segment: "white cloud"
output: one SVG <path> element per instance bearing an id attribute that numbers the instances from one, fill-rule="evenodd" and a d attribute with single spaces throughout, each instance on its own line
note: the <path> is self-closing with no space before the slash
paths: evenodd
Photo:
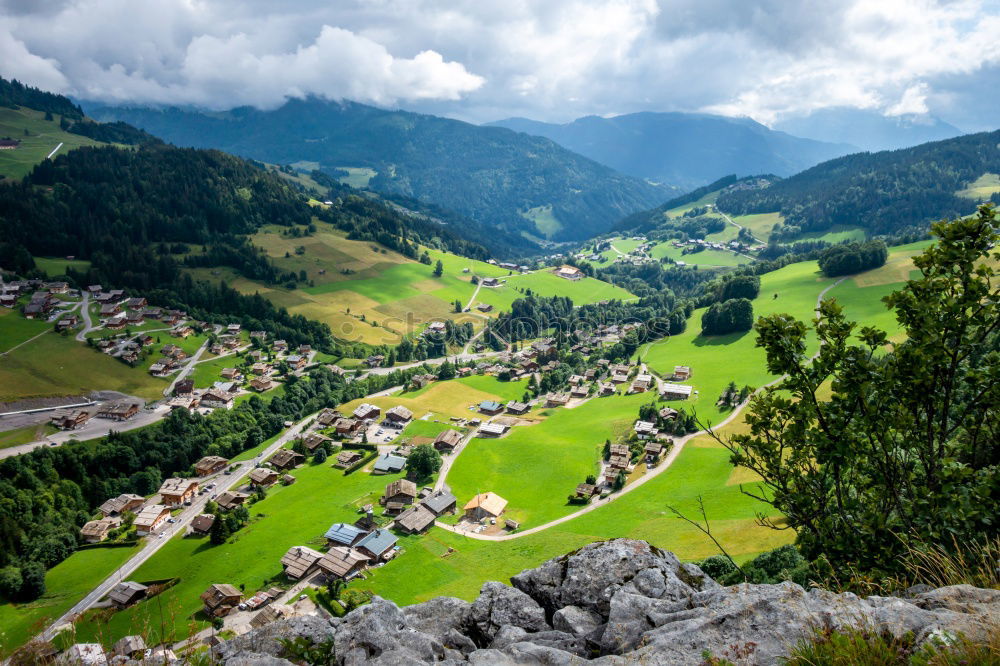
<path id="1" fill-rule="evenodd" d="M 590 113 L 604 115 L 642 110 L 706 111 L 754 117 L 765 122 L 827 106 L 853 106 L 891 113 L 962 111 L 967 119 L 985 74 L 1000 68 L 1000 51 L 993 46 L 1000 29 L 1000 5 L 994 0 L 803 0 L 794 4 L 783 0 L 476 0 L 303 0 L 292 4 L 257 0 L 160 0 L 152 4 L 123 0 L 48 0 L 34 13 L 28 0 L 0 0 L 8 19 L 0 27 L 0 72 L 25 71 L 26 79 L 99 100 L 194 104 L 218 108 L 242 104 L 272 107 L 288 97 L 309 94 L 415 108 L 479 121 L 515 114 L 560 121 Z M 997 124 L 984 107 L 973 124 Z"/>

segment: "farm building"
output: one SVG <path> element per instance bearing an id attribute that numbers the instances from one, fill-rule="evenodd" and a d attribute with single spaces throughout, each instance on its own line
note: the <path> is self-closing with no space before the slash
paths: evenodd
<path id="1" fill-rule="evenodd" d="M 212 584 L 200 597 L 204 605 L 204 612 L 211 617 L 222 617 L 226 615 L 241 602 L 242 594 L 239 589 L 232 585 L 228 584 Z"/>
<path id="2" fill-rule="evenodd" d="M 345 580 L 349 580 L 358 574 L 366 566 L 368 558 L 361 552 L 353 548 L 334 546 L 315 563 L 319 569 L 329 576 Z"/>
<path id="3" fill-rule="evenodd" d="M 483 413 L 493 415 L 499 414 L 505 408 L 502 404 L 496 401 L 488 400 L 481 402 L 478 406 L 478 410 Z"/>
<path id="4" fill-rule="evenodd" d="M 680 381 L 686 381 L 692 376 L 692 372 L 690 366 L 677 365 L 679 366 L 675 366 L 673 373 L 673 379 Z"/>
<path id="5" fill-rule="evenodd" d="M 148 589 L 145 585 L 132 581 L 125 581 L 116 585 L 109 594 L 108 597 L 112 604 L 118 608 L 123 608 L 145 597 Z"/>
<path id="6" fill-rule="evenodd" d="M 660 392 L 661 397 L 666 400 L 684 400 L 688 398 L 692 395 L 693 387 L 686 385 L 671 383 L 664 383 Z"/>
<path id="7" fill-rule="evenodd" d="M 402 457 L 390 454 L 381 454 L 376 460 L 372 470 L 372 474 L 385 474 L 396 473 L 402 470 L 406 464 L 406 459 Z"/>
<path id="8" fill-rule="evenodd" d="M 508 502 L 498 495 L 492 492 L 481 493 L 472 498 L 463 508 L 466 518 L 476 521 L 484 519 L 494 519 L 499 517 L 504 511 Z"/>
<path id="9" fill-rule="evenodd" d="M 357 544 L 357 549 L 374 561 L 384 561 L 390 559 L 394 554 L 394 550 L 397 539 L 392 533 L 387 530 L 379 528 L 371 532 L 361 539 Z"/>
<path id="10" fill-rule="evenodd" d="M 494 422 L 489 422 L 484 424 L 479 429 L 477 434 L 481 437 L 499 437 L 506 433 L 508 426 L 502 423 Z"/>
<path id="11" fill-rule="evenodd" d="M 292 580 L 299 580 L 309 572 L 323 556 L 320 552 L 304 546 L 292 546 L 285 554 L 280 561 L 288 578 Z"/>
<path id="12" fill-rule="evenodd" d="M 384 494 L 380 501 L 381 504 L 386 505 L 390 502 L 397 502 L 405 505 L 410 504 L 416 499 L 417 489 L 414 482 L 404 479 L 399 479 L 392 482 L 386 486 Z"/>
<path id="13" fill-rule="evenodd" d="M 436 518 L 435 514 L 422 505 L 416 505 L 406 510 L 396 518 L 393 525 L 397 529 L 406 534 L 416 534 L 421 533 L 433 525 Z"/>
<path id="14" fill-rule="evenodd" d="M 142 660 L 147 649 L 147 645 L 142 636 L 136 635 L 129 635 L 118 640 L 112 647 L 112 654 L 118 658 L 125 658 L 129 659 Z"/>
<path id="15" fill-rule="evenodd" d="M 457 501 L 454 495 L 449 492 L 440 491 L 435 494 L 428 496 L 420 503 L 437 517 L 445 514 L 454 512 L 457 505 Z"/>
<path id="16" fill-rule="evenodd" d="M 438 434 L 434 441 L 433 445 L 438 451 L 445 452 L 451 452 L 458 446 L 462 438 L 462 434 L 458 431 L 452 429 L 448 429 Z"/>
<path id="17" fill-rule="evenodd" d="M 588 483 L 580 483 L 576 488 L 575 494 L 578 497 L 589 499 L 597 494 L 598 490 L 596 485 Z"/>
<path id="18" fill-rule="evenodd" d="M 563 265 L 554 270 L 554 274 L 559 277 L 573 281 L 581 279 L 584 275 L 580 269 L 569 265 Z"/>
<path id="19" fill-rule="evenodd" d="M 296 452 L 289 449 L 281 449 L 274 454 L 269 460 L 270 464 L 279 469 L 284 470 L 291 469 L 304 462 L 305 458 L 302 454 Z"/>
<path id="20" fill-rule="evenodd" d="M 546 407 L 555 407 L 564 406 L 569 402 L 570 397 L 568 393 L 554 393 L 546 396 Z"/>
<path id="21" fill-rule="evenodd" d="M 525 403 L 512 400 L 506 404 L 506 409 L 507 413 L 518 415 L 523 415 L 529 411 L 529 406 Z"/>

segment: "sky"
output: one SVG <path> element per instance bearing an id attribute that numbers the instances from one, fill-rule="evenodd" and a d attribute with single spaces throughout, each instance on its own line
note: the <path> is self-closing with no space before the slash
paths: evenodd
<path id="1" fill-rule="evenodd" d="M 289 98 L 311 95 L 417 110 L 480 123 L 516 115 L 559 123 L 586 115 L 614 115 L 639 111 L 687 111 L 751 117 L 766 124 L 831 106 L 857 107 L 889 115 L 935 115 L 969 132 L 1000 128 L 1000 0 L 447 0 L 298 0 L 291 2 L 251 0 L 0 0 L 0 75 L 80 99 L 114 104 L 195 106 L 219 110 L 244 105 L 273 109 Z"/>

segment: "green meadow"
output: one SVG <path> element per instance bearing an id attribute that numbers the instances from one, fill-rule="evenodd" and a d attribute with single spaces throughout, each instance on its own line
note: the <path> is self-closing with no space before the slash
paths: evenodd
<path id="1" fill-rule="evenodd" d="M 734 267 L 746 263 L 750 263 L 751 259 L 745 256 L 736 254 L 730 251 L 707 249 L 694 253 L 684 254 L 682 248 L 674 247 L 669 241 L 654 246 L 651 251 L 651 256 L 656 259 L 666 257 L 678 261 L 682 261 L 689 265 L 695 265 L 709 267 Z"/>
<path id="2" fill-rule="evenodd" d="M 63 258 L 53 258 L 33 257 L 36 267 L 50 277 L 60 276 L 66 274 L 67 269 L 71 269 L 78 272 L 85 272 L 90 269 L 91 262 L 87 260 L 74 259 L 70 260 Z"/>
<path id="3" fill-rule="evenodd" d="M 60 118 L 57 114 L 52 121 L 45 121 L 43 112 L 25 108 L 0 108 L 0 136 L 9 137 L 21 141 L 19 147 L 13 150 L 0 150 L 0 177 L 18 179 L 30 172 L 33 167 L 44 159 L 61 143 L 63 144 L 57 155 L 76 147 L 102 145 L 84 136 L 69 133 L 60 129 Z"/>

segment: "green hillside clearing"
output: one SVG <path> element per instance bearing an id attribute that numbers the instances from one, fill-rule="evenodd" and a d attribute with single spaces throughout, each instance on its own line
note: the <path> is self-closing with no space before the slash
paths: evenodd
<path id="1" fill-rule="evenodd" d="M 83 136 L 66 132 L 60 129 L 60 118 L 57 114 L 52 121 L 45 121 L 43 112 L 21 107 L 17 109 L 0 108 L 0 137 L 9 137 L 20 141 L 18 148 L 11 150 L 0 150 L 0 176 L 13 179 L 19 179 L 28 173 L 33 167 L 44 159 L 61 143 L 60 153 L 77 147 L 99 145 L 99 143 Z"/>

